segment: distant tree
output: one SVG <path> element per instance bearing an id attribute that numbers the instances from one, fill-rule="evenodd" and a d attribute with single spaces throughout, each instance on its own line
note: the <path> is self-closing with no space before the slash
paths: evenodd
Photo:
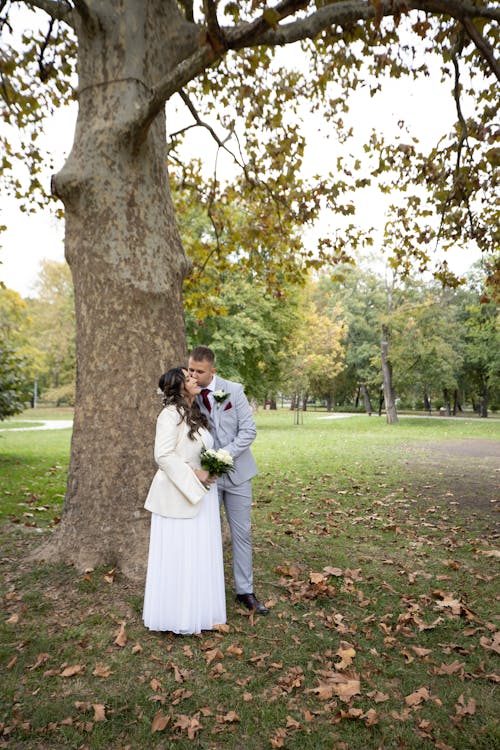
<path id="1" fill-rule="evenodd" d="M 30 334 L 32 346 L 42 352 L 44 357 L 43 370 L 38 374 L 44 388 L 57 389 L 62 385 L 75 384 L 76 376 L 76 334 L 73 285 L 70 271 L 67 263 L 50 260 L 43 260 L 40 265 L 39 275 L 35 287 L 35 296 L 26 301 L 32 322 Z"/>
<path id="2" fill-rule="evenodd" d="M 30 380 L 28 378 L 26 370 L 26 363 L 24 359 L 17 355 L 16 351 L 3 346 L 0 340 L 0 421 L 8 417 L 23 411 L 29 401 L 32 393 Z"/>
<path id="3" fill-rule="evenodd" d="M 199 318 L 188 312 L 186 316 L 187 337 L 190 348 L 200 343 L 212 347 L 216 353 L 217 367 L 224 376 L 244 383 L 247 395 L 251 398 L 262 401 L 267 398 L 276 399 L 288 363 L 290 340 L 297 323 L 297 293 L 291 285 L 279 296 L 270 295 L 256 277 L 236 271 L 230 274 L 221 274 L 219 297 L 212 297 L 211 303 L 218 312 Z"/>

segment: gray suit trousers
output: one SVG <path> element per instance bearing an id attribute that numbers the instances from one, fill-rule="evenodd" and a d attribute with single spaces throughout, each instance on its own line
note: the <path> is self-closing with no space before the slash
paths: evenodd
<path id="1" fill-rule="evenodd" d="M 224 506 L 227 520 L 231 529 L 233 560 L 233 570 L 236 594 L 244 594 L 253 592 L 252 543 L 251 538 L 251 516 L 252 492 L 250 480 L 238 485 L 231 485 L 229 481 L 218 480 L 218 491 L 220 504 Z"/>

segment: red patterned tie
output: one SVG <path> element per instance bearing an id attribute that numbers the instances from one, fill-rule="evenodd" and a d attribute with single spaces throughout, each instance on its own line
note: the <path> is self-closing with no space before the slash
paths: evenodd
<path id="1" fill-rule="evenodd" d="M 211 412 L 211 405 L 209 400 L 208 395 L 210 391 L 208 388 L 203 388 L 201 391 L 202 399 L 204 404 L 206 408 L 209 413 Z"/>

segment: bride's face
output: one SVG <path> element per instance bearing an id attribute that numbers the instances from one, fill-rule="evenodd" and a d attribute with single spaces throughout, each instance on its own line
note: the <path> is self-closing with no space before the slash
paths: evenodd
<path id="1" fill-rule="evenodd" d="M 189 374 L 188 370 L 183 370 L 184 375 L 185 379 L 182 390 L 183 394 L 187 400 L 194 400 L 195 396 L 200 393 L 201 389 L 196 380 Z"/>

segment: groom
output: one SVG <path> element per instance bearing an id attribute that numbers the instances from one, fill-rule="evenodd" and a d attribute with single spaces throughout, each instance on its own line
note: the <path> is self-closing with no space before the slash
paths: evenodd
<path id="1" fill-rule="evenodd" d="M 233 555 L 233 568 L 236 590 L 236 599 L 248 609 L 266 616 L 270 611 L 255 597 L 253 585 L 251 526 L 251 511 L 252 499 L 251 478 L 258 472 L 250 447 L 256 436 L 256 429 L 251 409 L 241 384 L 225 380 L 216 375 L 214 351 L 204 346 L 198 346 L 190 353 L 188 371 L 202 389 L 197 399 L 202 412 L 208 417 L 210 430 L 214 438 L 214 449 L 226 449 L 234 459 L 234 468 L 230 473 L 218 478 L 217 483 L 220 502 L 224 504 L 226 515 L 231 531 Z"/>

